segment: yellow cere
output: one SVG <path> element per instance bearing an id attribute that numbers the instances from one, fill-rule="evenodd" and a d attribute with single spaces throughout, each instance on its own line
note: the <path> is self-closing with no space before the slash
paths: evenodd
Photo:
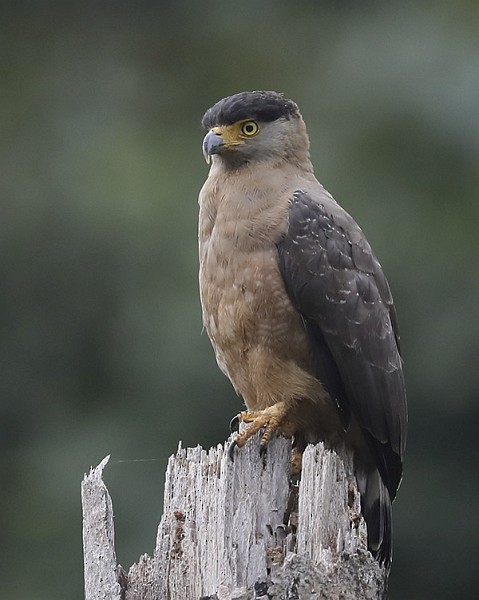
<path id="1" fill-rule="evenodd" d="M 239 121 L 233 124 L 229 125 L 220 126 L 212 128 L 212 131 L 221 136 L 226 146 L 232 146 L 244 144 L 244 139 L 256 135 L 259 131 L 259 126 L 254 120 L 245 120 L 243 121 Z"/>

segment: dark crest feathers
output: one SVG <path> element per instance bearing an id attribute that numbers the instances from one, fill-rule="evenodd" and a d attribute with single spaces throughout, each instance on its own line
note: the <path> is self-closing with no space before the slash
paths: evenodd
<path id="1" fill-rule="evenodd" d="M 202 120 L 202 125 L 207 131 L 213 127 L 223 125 L 230 125 L 238 121 L 246 119 L 252 119 L 265 122 L 272 122 L 282 117 L 288 119 L 299 116 L 299 109 L 295 103 L 285 98 L 281 94 L 270 91 L 254 91 L 252 92 L 243 92 L 224 98 L 207 110 Z"/>

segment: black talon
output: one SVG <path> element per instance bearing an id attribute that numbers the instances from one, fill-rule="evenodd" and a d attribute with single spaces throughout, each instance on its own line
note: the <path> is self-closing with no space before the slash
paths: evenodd
<path id="1" fill-rule="evenodd" d="M 266 456 L 267 450 L 267 444 L 260 444 L 260 449 L 259 454 L 260 452 L 260 457 L 264 458 Z"/>
<path id="2" fill-rule="evenodd" d="M 234 439 L 231 443 L 231 444 L 228 449 L 228 455 L 231 461 L 234 462 L 234 451 L 237 445 L 237 441 L 235 440 Z"/>
<path id="3" fill-rule="evenodd" d="M 239 430 L 240 420 L 240 416 L 238 413 L 236 416 L 231 419 L 229 427 L 230 427 L 230 431 L 231 433 L 240 431 Z"/>

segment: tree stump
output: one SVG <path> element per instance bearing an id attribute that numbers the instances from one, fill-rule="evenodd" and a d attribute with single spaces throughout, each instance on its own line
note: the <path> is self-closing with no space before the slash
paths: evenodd
<path id="1" fill-rule="evenodd" d="M 259 456 L 259 437 L 255 436 L 242 450 L 236 450 L 234 462 L 229 459 L 227 449 L 220 445 L 207 451 L 199 447 L 192 449 L 180 448 L 169 460 L 166 474 L 163 515 L 159 526 L 153 558 L 145 554 L 126 572 L 116 564 L 112 503 L 101 474 L 110 457 L 106 457 L 82 482 L 83 534 L 86 600 L 245 600 L 262 599 L 317 600 L 321 599 L 354 600 L 386 598 L 387 573 L 367 551 L 366 527 L 360 512 L 360 501 L 353 472 L 352 455 L 345 450 L 332 451 L 319 444 L 307 448 L 304 454 L 301 482 L 292 485 L 290 476 L 291 442 L 282 438 L 272 439 L 265 457 Z"/>

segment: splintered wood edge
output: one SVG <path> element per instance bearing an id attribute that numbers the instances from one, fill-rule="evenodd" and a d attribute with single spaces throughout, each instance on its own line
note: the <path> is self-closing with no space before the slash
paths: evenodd
<path id="1" fill-rule="evenodd" d="M 255 444 L 245 447 L 233 465 L 227 455 L 232 437 L 225 444 L 214 447 L 207 451 L 200 447 L 185 449 L 179 444 L 177 452 L 169 458 L 166 474 L 163 513 L 158 529 L 156 547 L 153 559 L 145 554 L 130 569 L 128 575 L 116 564 L 112 501 L 102 478 L 103 471 L 109 461 L 109 455 L 83 479 L 82 490 L 84 562 L 85 566 L 85 600 L 151 600 L 196 598 L 206 585 L 219 598 L 230 599 L 241 593 L 249 593 L 245 587 L 238 588 L 221 565 L 212 569 L 206 580 L 195 562 L 199 557 L 200 549 L 184 548 L 183 555 L 191 567 L 185 570 L 173 565 L 179 559 L 171 551 L 178 522 L 172 530 L 171 516 L 165 510 L 174 511 L 173 488 L 180 492 L 181 508 L 194 509 L 194 496 L 196 488 L 212 495 L 225 494 L 228 486 L 204 488 L 203 469 L 212 469 L 213 480 L 230 472 L 227 484 L 232 484 L 237 467 L 243 472 L 250 466 L 253 472 L 258 466 Z M 365 523 L 350 527 L 349 522 L 360 515 L 359 496 L 355 483 L 351 457 L 346 452 L 332 453 L 319 444 L 306 450 L 302 484 L 307 495 L 323 495 L 333 506 L 335 502 L 335 480 L 340 483 L 336 509 L 327 508 L 326 515 L 317 513 L 316 500 L 311 497 L 303 507 L 308 514 L 299 515 L 299 519 L 308 529 L 308 535 L 300 541 L 296 553 L 287 551 L 282 567 L 279 563 L 272 571 L 268 591 L 272 598 L 281 598 L 299 578 L 298 591 L 301 597 L 307 597 L 319 589 L 330 592 L 332 597 L 342 597 L 346 600 L 386 598 L 387 575 L 366 549 Z M 341 533 L 327 549 L 317 547 L 321 536 L 311 530 L 317 527 L 320 531 L 328 514 L 335 519 L 344 501 L 344 493 L 355 496 L 345 500 L 349 507 L 349 515 L 342 515 L 339 526 Z M 280 441 L 278 451 L 271 455 L 272 478 L 277 477 L 276 467 L 290 469 L 285 454 L 285 442 Z M 269 500 L 264 494 L 257 497 L 259 515 L 268 514 L 265 508 L 260 506 Z M 243 549 L 243 568 L 258 559 Z M 207 532 L 216 540 L 221 526 L 221 514 L 216 529 Z M 224 546 L 221 552 L 222 563 L 232 560 Z M 218 580 L 221 571 L 226 579 Z M 174 518 L 178 520 L 180 513 L 173 513 Z M 218 562 L 221 556 L 215 555 Z"/>
<path id="2" fill-rule="evenodd" d="M 113 600 L 121 600 L 121 587 L 118 581 L 116 554 L 114 544 L 113 508 L 111 498 L 102 477 L 103 471 L 109 460 L 110 456 L 106 456 L 96 468 L 91 468 L 90 473 L 84 476 L 81 486 L 81 494 L 83 518 L 83 542 L 84 564 L 85 600 L 99 600 L 105 598 Z"/>

